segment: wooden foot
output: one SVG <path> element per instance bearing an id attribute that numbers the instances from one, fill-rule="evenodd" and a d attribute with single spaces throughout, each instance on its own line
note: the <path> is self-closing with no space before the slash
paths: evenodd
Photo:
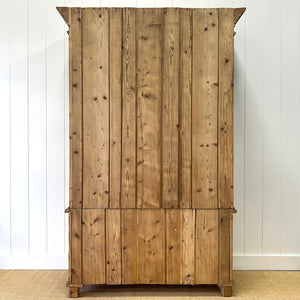
<path id="1" fill-rule="evenodd" d="M 221 286 L 219 287 L 221 292 L 221 293 L 223 297 L 231 297 L 232 295 L 232 287 L 230 286 Z"/>
<path id="2" fill-rule="evenodd" d="M 78 298 L 79 296 L 79 287 L 69 287 L 69 297 L 72 298 Z"/>

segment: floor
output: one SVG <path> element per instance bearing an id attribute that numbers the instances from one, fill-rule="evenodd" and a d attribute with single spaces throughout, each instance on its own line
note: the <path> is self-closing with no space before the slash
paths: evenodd
<path id="1" fill-rule="evenodd" d="M 0 270 L 0 299 L 66 299 L 68 296 L 68 289 L 64 286 L 67 279 L 67 271 L 22 271 Z M 234 271 L 234 277 L 236 285 L 234 289 L 234 299 L 300 299 L 300 272 L 274 271 Z M 213 286 L 205 287 L 146 287 L 126 287 L 120 288 L 112 287 L 111 289 L 94 286 L 88 288 L 84 286 L 81 290 L 81 297 L 87 299 L 132 299 L 136 300 L 147 299 L 147 300 L 154 299 L 165 300 L 172 299 L 176 300 L 193 299 L 225 299 L 220 296 L 219 289 Z"/>

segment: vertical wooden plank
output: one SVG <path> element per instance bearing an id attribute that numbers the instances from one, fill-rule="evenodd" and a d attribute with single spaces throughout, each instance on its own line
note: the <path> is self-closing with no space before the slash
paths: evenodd
<path id="1" fill-rule="evenodd" d="M 133 209 L 125 209 L 120 212 L 122 212 L 122 223 L 121 227 L 122 233 L 122 284 L 137 284 L 137 210 Z"/>
<path id="2" fill-rule="evenodd" d="M 193 50 L 192 83 L 192 206 L 195 208 L 217 208 L 217 110 L 218 88 L 218 9 L 195 9 L 193 12 Z"/>
<path id="3" fill-rule="evenodd" d="M 83 284 L 102 284 L 106 283 L 106 263 L 105 240 L 105 209 L 84 209 L 83 212 L 82 228 L 83 242 L 83 250 L 82 248 L 83 256 Z"/>
<path id="4" fill-rule="evenodd" d="M 82 213 L 80 209 L 71 209 L 69 217 L 70 222 L 69 225 L 70 226 L 69 231 L 69 273 L 69 277 L 70 283 L 75 284 L 82 284 L 82 229 L 81 227 Z"/>
<path id="5" fill-rule="evenodd" d="M 219 11 L 219 33 L 221 38 L 219 40 L 219 85 L 218 128 L 218 180 L 219 202 L 219 208 L 228 208 L 233 207 L 233 62 L 233 38 L 234 16 L 234 9 L 221 9 Z"/>
<path id="6" fill-rule="evenodd" d="M 162 85 L 163 83 L 162 96 L 162 145 L 162 187 L 162 207 L 167 208 L 178 208 L 178 143 L 179 121 L 178 117 L 179 93 L 179 10 L 175 8 L 166 8 L 164 11 L 163 42 L 163 66 Z"/>
<path id="7" fill-rule="evenodd" d="M 232 212 L 228 210 L 220 210 L 219 213 L 219 269 L 218 271 L 219 275 L 219 285 L 226 284 L 230 284 L 232 277 Z"/>
<path id="8" fill-rule="evenodd" d="M 120 214 L 120 209 L 107 209 L 106 212 L 106 284 L 121 284 L 121 228 L 120 221 L 121 223 Z"/>
<path id="9" fill-rule="evenodd" d="M 137 211 L 137 232 L 138 230 L 137 238 L 138 242 L 137 269 L 138 284 L 165 284 L 165 213 L 163 209 L 141 209 Z"/>
<path id="10" fill-rule="evenodd" d="M 83 10 L 83 89 L 83 122 L 84 129 L 83 142 L 84 146 L 83 169 L 83 180 L 84 200 L 83 207 L 88 208 L 103 208 L 108 207 L 109 182 L 109 43 L 108 39 L 109 35 L 108 9 L 104 8 L 88 8 Z"/>
<path id="11" fill-rule="evenodd" d="M 70 76 L 69 80 L 70 104 L 69 103 L 70 127 L 69 133 L 70 139 L 70 192 L 69 196 L 70 198 L 70 208 L 78 208 L 82 207 L 82 132 L 82 29 L 82 20 L 81 9 L 77 8 L 72 8 L 71 13 L 71 25 L 69 31 L 69 72 Z"/>
<path id="12" fill-rule="evenodd" d="M 131 8 L 123 8 L 123 46 L 122 75 L 122 177 L 121 200 L 121 207 L 128 208 L 136 208 L 136 44 L 135 9 Z"/>
<path id="13" fill-rule="evenodd" d="M 165 209 L 166 217 L 166 284 L 180 284 L 181 282 L 181 222 L 181 210 L 177 209 Z M 163 249 L 160 250 L 163 251 Z"/>
<path id="14" fill-rule="evenodd" d="M 181 284 L 195 284 L 195 210 L 189 209 L 184 209 L 180 212 L 182 212 L 182 243 L 181 250 L 182 248 L 181 257 Z"/>
<path id="15" fill-rule="evenodd" d="M 137 47 L 138 51 L 137 60 L 137 105 L 138 109 L 137 114 L 137 207 L 157 208 L 161 206 L 161 51 L 162 29 L 162 13 L 161 9 L 140 9 L 136 11 L 137 15 Z"/>
<path id="16" fill-rule="evenodd" d="M 109 30 L 110 44 L 109 48 L 110 60 L 109 58 L 110 74 L 110 95 L 109 99 L 110 103 L 110 134 L 109 138 L 110 146 L 110 171 L 109 208 L 120 208 L 121 184 L 121 155 L 122 151 L 121 138 L 121 127 L 122 123 L 121 118 L 121 102 L 122 86 L 121 82 L 122 72 L 122 9 L 116 8 L 109 8 L 109 21 L 110 19 Z"/>
<path id="17" fill-rule="evenodd" d="M 192 94 L 191 91 L 192 53 L 192 11 L 188 9 L 179 9 L 180 18 L 180 52 L 179 54 L 180 58 L 179 65 L 180 86 L 179 93 L 180 97 L 179 102 L 179 122 L 180 126 L 179 139 L 179 191 L 180 207 L 185 208 L 192 208 L 191 197 L 191 98 Z"/>
<path id="18" fill-rule="evenodd" d="M 218 258 L 218 216 L 218 210 L 196 210 L 196 231 L 195 260 L 196 267 L 195 276 L 195 284 L 214 284 L 218 283 L 218 265 L 219 267 Z M 223 248 L 227 247 L 224 243 Z"/>

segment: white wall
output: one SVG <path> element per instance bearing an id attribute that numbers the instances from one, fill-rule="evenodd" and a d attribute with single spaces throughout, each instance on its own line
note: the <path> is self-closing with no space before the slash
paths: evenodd
<path id="1" fill-rule="evenodd" d="M 238 213 L 234 218 L 234 265 L 236 269 L 300 269 L 300 61 L 300 0 L 226 0 L 222 1 L 212 0 L 154 0 L 150 1 L 132 0 L 11 0 L 3 1 L 0 16 L 0 121 L 1 134 L 0 161 L 0 268 L 66 268 L 68 247 L 67 238 L 67 218 L 64 214 L 64 208 L 68 206 L 68 48 L 66 26 L 54 7 L 59 6 L 135 6 L 230 7 L 247 6 L 247 11 L 236 27 L 235 48 L 235 203 Z"/>

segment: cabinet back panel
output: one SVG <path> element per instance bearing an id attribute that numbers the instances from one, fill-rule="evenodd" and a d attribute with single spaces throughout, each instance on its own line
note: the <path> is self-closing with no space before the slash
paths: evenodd
<path id="1" fill-rule="evenodd" d="M 234 9 L 181 9 L 87 8 L 80 11 L 81 17 L 80 21 L 70 18 L 82 28 L 77 37 L 71 33 L 75 26 L 70 25 L 72 45 L 81 46 L 82 61 L 79 70 L 82 70 L 82 175 L 83 189 L 81 201 L 76 200 L 76 207 L 82 203 L 82 208 L 207 208 L 232 207 L 232 133 L 230 129 L 232 125 L 232 55 L 234 16 Z M 74 177 L 79 183 L 80 177 L 73 169 Z M 74 162 L 79 157 L 72 153 Z M 219 33 L 220 29 L 223 37 L 220 42 Z M 218 169 L 227 176 L 221 176 Z M 73 16 L 77 9 L 72 9 Z M 76 88 L 79 83 L 72 83 Z"/>
<path id="2" fill-rule="evenodd" d="M 72 274 L 78 274 L 80 278 L 74 277 L 73 283 L 80 282 L 81 267 L 83 284 L 218 284 L 219 276 L 218 264 L 219 258 L 219 249 L 223 245 L 219 244 L 219 222 L 230 223 L 230 213 L 221 217 L 219 210 L 178 209 L 83 209 L 82 219 L 75 208 L 71 213 L 73 217 L 73 222 L 82 223 L 82 266 L 75 261 L 72 265 Z M 74 235 L 79 241 L 81 236 L 79 232 L 74 231 Z M 224 261 L 229 261 L 229 252 L 224 257 Z"/>

